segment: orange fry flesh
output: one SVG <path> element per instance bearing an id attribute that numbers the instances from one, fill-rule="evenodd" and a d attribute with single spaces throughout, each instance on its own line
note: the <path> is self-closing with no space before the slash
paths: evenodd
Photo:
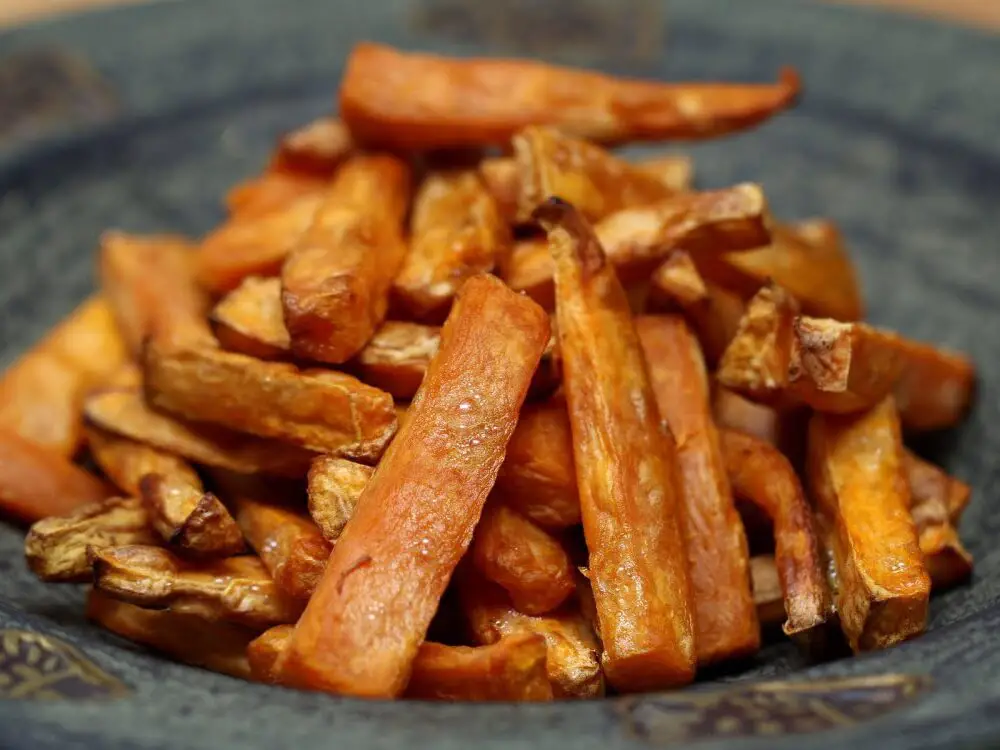
<path id="1" fill-rule="evenodd" d="M 590 569 L 604 649 L 603 665 L 608 681 L 621 691 L 654 690 L 691 682 L 696 658 L 691 595 L 682 529 L 681 503 L 670 436 L 662 427 L 626 296 L 591 228 L 573 207 L 553 197 L 538 209 L 534 217 L 546 229 L 556 270 L 557 319 L 583 524 L 590 556 Z"/>
<path id="2" fill-rule="evenodd" d="M 574 136 L 605 142 L 714 137 L 756 125 L 795 103 L 800 87 L 797 74 L 785 69 L 778 84 L 669 83 L 614 78 L 599 73 L 516 59 L 452 59 L 426 54 L 401 52 L 382 45 L 365 43 L 354 46 L 340 88 L 340 111 L 353 136 L 366 143 L 402 149 L 423 149 L 504 143 L 519 129 L 532 124 L 548 124 Z"/>
<path id="3" fill-rule="evenodd" d="M 283 310 L 293 353 L 301 358 L 337 364 L 344 362 L 360 350 L 385 318 L 391 285 L 406 253 L 401 224 L 409 202 L 411 171 L 404 161 L 388 155 L 354 156 L 340 168 L 308 228 L 285 261 L 281 273 Z"/>
<path id="4" fill-rule="evenodd" d="M 286 207 L 301 198 L 320 196 L 328 183 L 327 179 L 304 174 L 270 170 L 259 176 L 249 179 L 236 185 L 227 192 L 225 202 L 231 219 L 255 219 Z"/>
<path id="5" fill-rule="evenodd" d="M 362 696 L 395 696 L 404 690 L 414 659 L 456 563 L 467 548 L 488 493 L 493 484 L 534 371 L 550 335 L 548 316 L 530 300 L 516 295 L 495 278 L 483 275 L 466 282 L 442 331 L 441 345 L 397 435 L 362 494 L 355 512 L 335 546 L 322 581 L 297 626 L 283 664 L 283 681 L 296 686 Z"/>
<path id="6" fill-rule="evenodd" d="M 660 416 L 666 421 L 675 439 L 689 568 L 693 594 L 699 664 L 709 664 L 754 653 L 759 648 L 759 629 L 750 586 L 749 551 L 742 524 L 736 511 L 722 452 L 719 435 L 711 415 L 707 377 L 703 358 L 695 336 L 681 316 L 642 316 L 635 321 Z"/>

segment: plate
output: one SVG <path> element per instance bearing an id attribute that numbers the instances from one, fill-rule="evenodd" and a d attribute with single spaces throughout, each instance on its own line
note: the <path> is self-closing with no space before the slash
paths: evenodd
<path id="1" fill-rule="evenodd" d="M 622 74 L 681 79 L 771 80 L 782 63 L 799 67 L 808 89 L 801 106 L 751 134 L 693 147 L 701 186 L 718 186 L 746 179 L 761 180 L 781 217 L 831 216 L 842 225 L 861 269 L 872 318 L 905 334 L 971 352 L 983 375 L 977 407 L 967 424 L 918 447 L 976 488 L 961 531 L 977 561 L 974 582 L 935 599 L 926 636 L 885 652 L 809 667 L 786 644 L 771 645 L 742 670 L 712 675 L 688 691 L 579 704 L 516 706 L 369 702 L 269 688 L 169 663 L 84 623 L 80 588 L 40 585 L 24 570 L 19 529 L 0 527 L 0 691 L 21 698 L 0 701 L 0 746 L 16 748 L 279 748 L 283 747 L 488 748 L 762 747 L 947 748 L 1000 741 L 1000 546 L 994 543 L 1000 528 L 1000 335 L 1000 252 L 1000 143 L 1000 38 L 899 16 L 785 0 L 581 0 L 572 4 L 549 0 L 386 0 L 358 4 L 347 0 L 178 0 L 58 20 L 0 35 L 0 58 L 23 65 L 15 94 L 0 92 L 0 123 L 28 115 L 0 141 L 0 358 L 5 366 L 93 287 L 93 249 L 102 229 L 205 231 L 221 218 L 220 195 L 229 184 L 261 168 L 275 135 L 329 109 L 349 46 L 359 38 L 453 54 L 510 53 L 590 66 Z"/>

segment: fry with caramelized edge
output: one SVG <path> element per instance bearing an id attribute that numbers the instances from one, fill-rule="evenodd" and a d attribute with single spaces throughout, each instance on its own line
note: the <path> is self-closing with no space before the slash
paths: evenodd
<path id="1" fill-rule="evenodd" d="M 319 582 L 332 548 L 315 523 L 304 514 L 290 507 L 287 489 L 272 481 L 268 482 L 258 478 L 215 471 L 210 477 L 232 510 L 237 523 L 247 541 L 258 555 L 277 586 L 288 595 L 300 599 L 309 599 Z"/>
<path id="2" fill-rule="evenodd" d="M 577 210 L 554 197 L 537 209 L 534 218 L 546 229 L 555 266 L 558 329 L 583 524 L 590 556 L 590 569 L 604 649 L 602 660 L 607 680 L 620 691 L 656 690 L 692 681 L 696 656 L 691 590 L 682 529 L 682 511 L 672 440 L 661 422 L 625 294 L 594 233 Z"/>
<path id="3" fill-rule="evenodd" d="M 480 274 L 463 285 L 442 332 L 441 345 L 395 439 L 365 489 L 353 516 L 335 545 L 325 575 L 297 626 L 283 664 L 283 681 L 296 686 L 352 695 L 391 697 L 403 692 L 414 658 L 456 564 L 466 550 L 498 470 L 532 376 L 550 334 L 548 316 L 530 300 L 515 294 L 493 277 Z"/>
<path id="4" fill-rule="evenodd" d="M 65 457 L 70 457 L 78 447 L 81 436 L 81 406 L 86 391 L 101 381 L 125 362 L 126 352 L 109 306 L 103 297 L 91 297 L 7 369 L 0 380 L 0 429 L 13 432 L 29 442 Z"/>
<path id="5" fill-rule="evenodd" d="M 346 524 L 353 514 L 363 490 L 367 485 L 374 471 L 371 467 L 344 459 L 327 456 L 319 456 L 313 461 L 308 474 L 307 488 L 309 513 L 328 542 L 334 543 L 338 540 Z"/>
<path id="6" fill-rule="evenodd" d="M 105 475 L 124 492 L 131 496 L 139 496 L 141 479 L 149 473 L 175 477 L 189 485 L 200 486 L 198 475 L 187 462 L 175 455 L 113 433 L 93 425 L 87 425 L 86 430 L 87 442 L 91 457 Z"/>
<path id="7" fill-rule="evenodd" d="M 187 614 L 212 622 L 224 621 L 262 629 L 275 625 L 295 622 L 302 610 L 302 603 L 279 592 L 259 558 L 252 556 L 242 556 L 194 563 L 181 560 L 164 549 L 149 546 L 134 545 L 90 549 L 89 554 L 93 568 L 94 588 L 108 595 L 146 609 L 166 609 L 179 614 Z"/>
<path id="8" fill-rule="evenodd" d="M 647 365 L 658 412 L 666 422 L 676 441 L 676 454 L 690 577 L 693 593 L 698 664 L 705 665 L 753 654 L 759 647 L 759 627 L 750 587 L 749 557 L 748 546 L 727 475 L 718 432 L 711 415 L 708 380 L 703 358 L 696 338 L 681 316 L 644 316 L 636 319 L 635 324 Z"/>
<path id="9" fill-rule="evenodd" d="M 485 508 L 476 529 L 471 548 L 471 557 L 476 567 L 484 576 L 505 588 L 516 608 L 528 615 L 542 614 L 552 611 L 570 596 L 575 589 L 573 564 L 558 540 L 523 516 L 503 505 L 490 503 Z"/>
<path id="10" fill-rule="evenodd" d="M 925 567 L 910 510 L 910 490 L 904 468 L 899 418 L 891 395 L 868 411 L 850 415 L 814 414 L 809 425 L 807 474 L 824 539 L 833 556 L 838 582 L 835 600 L 843 631 L 852 649 L 857 652 L 888 647 L 923 632 L 926 622 L 931 582 Z"/>
<path id="11" fill-rule="evenodd" d="M 354 156 L 339 169 L 311 223 L 283 264 L 281 274 L 284 320 L 290 335 L 292 351 L 297 357 L 336 364 L 344 362 L 360 350 L 385 318 L 391 286 L 407 250 L 402 235 L 402 223 L 410 198 L 410 168 L 400 159 L 386 154 Z"/>
<path id="12" fill-rule="evenodd" d="M 335 171 L 355 150 L 355 145 L 348 129 L 337 117 L 323 116 L 284 135 L 280 140 L 270 168 L 274 170 L 279 170 L 325 178 L 331 177 Z"/>
<path id="13" fill-rule="evenodd" d="M 237 184 L 226 193 L 225 204 L 231 219 L 248 220 L 256 219 L 283 208 L 304 197 L 317 197 L 323 194 L 329 179 L 306 174 L 272 170 Z"/>
<path id="14" fill-rule="evenodd" d="M 437 322 L 445 317 L 457 291 L 466 280 L 477 273 L 493 271 L 499 258 L 507 252 L 510 240 L 508 228 L 502 220 L 496 203 L 473 169 L 431 171 L 425 176 L 415 195 L 410 227 L 411 237 L 409 250 L 392 285 L 393 304 L 415 319 Z"/>
<path id="15" fill-rule="evenodd" d="M 577 137 L 612 143 L 715 137 L 756 125 L 792 105 L 800 92 L 799 78 L 792 69 L 782 70 L 780 82 L 769 84 L 668 83 L 617 78 L 590 71 L 555 66 L 537 61 L 494 58 L 453 59 L 428 54 L 403 52 L 375 43 L 356 44 L 349 58 L 340 89 L 340 113 L 354 137 L 366 144 L 408 150 L 505 143 L 520 129 L 531 124 L 548 124 Z"/>
<path id="16" fill-rule="evenodd" d="M 281 283 L 279 278 L 265 278 L 252 276 L 244 279 L 237 288 L 225 295 L 213 308 L 210 318 L 214 334 L 224 349 L 264 360 L 277 360 L 288 359 L 291 355 L 291 341 L 284 321 L 281 303 Z"/>
<path id="17" fill-rule="evenodd" d="M 208 348 L 167 351 L 153 342 L 146 349 L 144 365 L 146 395 L 151 406 L 169 411 L 186 418 L 216 424 L 230 429 L 284 441 L 311 450 L 371 461 L 379 457 L 396 430 L 396 417 L 391 396 L 346 374 L 329 370 L 305 370 L 286 363 L 263 362 L 247 356 Z"/>
<path id="18" fill-rule="evenodd" d="M 246 654 L 248 646 L 257 634 L 254 630 L 221 622 L 208 623 L 197 617 L 165 611 L 148 610 L 120 601 L 97 590 L 91 590 L 88 594 L 86 616 L 106 629 L 126 639 L 146 646 L 186 664 L 244 679 L 250 679 L 250 668 Z"/>
<path id="19" fill-rule="evenodd" d="M 8 430 L 0 429 L 0 512 L 23 522 L 33 522 L 46 517 L 67 515 L 81 506 L 100 501 L 114 494 L 110 486 L 72 463 L 62 456 L 30 442 Z"/>
<path id="20" fill-rule="evenodd" d="M 900 337 L 895 343 L 901 354 L 903 364 L 900 376 L 893 391 L 903 425 L 906 430 L 915 432 L 947 428 L 957 425 L 968 411 L 974 395 L 976 375 L 973 363 L 963 355 Z"/>
<path id="21" fill-rule="evenodd" d="M 205 491 L 199 478 L 181 474 L 153 474 L 145 474 L 140 481 L 140 496 L 149 515 L 151 525 L 165 542 L 188 556 L 196 557 L 223 557 L 244 551 L 244 540 L 239 528 L 227 509 L 214 494 Z"/>
<path id="22" fill-rule="evenodd" d="M 774 522 L 775 556 L 787 618 L 783 626 L 785 634 L 808 645 L 825 640 L 823 630 L 832 612 L 832 603 L 819 541 L 817 537 L 811 508 L 806 500 L 799 479 L 787 458 L 773 446 L 754 436 L 730 430 L 721 430 L 720 437 L 725 468 L 735 496 L 751 502 L 762 510 Z"/>
<path id="23" fill-rule="evenodd" d="M 99 548 L 132 544 L 156 544 L 147 513 L 138 499 L 115 497 L 82 506 L 65 516 L 53 516 L 34 523 L 25 538 L 25 556 L 28 567 L 41 580 L 49 582 L 87 582 L 92 576 L 92 569 L 87 554 L 87 547 Z"/>

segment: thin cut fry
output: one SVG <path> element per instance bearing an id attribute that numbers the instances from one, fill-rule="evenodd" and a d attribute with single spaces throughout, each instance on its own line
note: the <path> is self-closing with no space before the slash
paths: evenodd
<path id="1" fill-rule="evenodd" d="M 188 556 L 211 557 L 222 557 L 243 552 L 244 540 L 239 528 L 227 509 L 213 493 L 204 491 L 200 479 L 182 474 L 147 474 L 140 480 L 140 495 L 149 515 L 151 525 L 165 542 Z"/>
<path id="2" fill-rule="evenodd" d="M 97 590 L 91 590 L 88 595 L 86 616 L 108 630 L 124 638 L 149 647 L 181 662 L 243 679 L 250 679 L 250 670 L 245 650 L 257 633 L 253 630 L 220 622 L 207 623 L 200 618 L 166 611 L 156 611 L 145 609 L 120 601 Z"/>
<path id="3" fill-rule="evenodd" d="M 290 334 L 292 351 L 301 358 L 338 364 L 344 362 L 360 350 L 385 318 L 391 285 L 406 253 L 401 226 L 410 198 L 410 169 L 404 161 L 388 155 L 354 156 L 340 168 L 308 228 L 285 261 L 281 273 L 284 320 Z"/>
<path id="4" fill-rule="evenodd" d="M 261 629 L 275 625 L 295 622 L 302 610 L 302 604 L 280 593 L 259 559 L 252 556 L 233 557 L 209 562 L 190 563 L 183 561 L 161 548 L 135 545 L 90 550 L 96 590 L 145 609 L 168 609 L 174 613 L 191 615 L 212 622 L 228 622 Z"/>
<path id="5" fill-rule="evenodd" d="M 691 593 L 681 523 L 682 509 L 670 436 L 661 423 L 625 294 L 590 227 L 575 209 L 558 199 L 549 199 L 534 215 L 547 231 L 556 269 L 558 327 L 584 530 L 590 555 L 590 568 L 604 648 L 603 665 L 608 681 L 621 691 L 653 690 L 691 682 L 696 658 Z"/>
<path id="6" fill-rule="evenodd" d="M 466 282 L 442 331 L 441 345 L 397 435 L 361 497 L 355 513 L 334 548 L 324 577 L 295 630 L 283 667 L 284 680 L 294 685 L 351 695 L 396 696 L 404 690 L 414 658 L 456 564 L 466 550 L 487 495 L 494 481 L 527 389 L 550 333 L 548 316 L 532 302 L 513 293 L 493 277 L 480 275 Z"/>
<path id="7" fill-rule="evenodd" d="M 275 360 L 288 359 L 291 354 L 291 341 L 284 322 L 281 301 L 281 283 L 279 278 L 246 277 L 238 287 L 223 297 L 213 309 L 210 318 L 215 336 L 224 349 L 265 360 Z"/>
<path id="8" fill-rule="evenodd" d="M 833 554 L 838 580 L 836 603 L 843 630 L 853 651 L 864 651 L 888 647 L 922 632 L 926 624 L 930 581 L 922 556 L 914 524 L 909 512 L 910 492 L 904 468 L 898 415 L 892 397 L 887 397 L 871 410 L 853 415 L 813 414 L 809 429 L 808 477 L 813 498 L 817 504 L 821 529 Z"/>
<path id="9" fill-rule="evenodd" d="M 975 387 L 975 367 L 969 359 L 960 354 L 903 338 L 895 342 L 900 351 L 903 362 L 900 377 L 893 390 L 904 428 L 909 431 L 925 431 L 947 428 L 957 425 L 968 411 L 973 398 Z"/>
<path id="10" fill-rule="evenodd" d="M 258 218 L 286 207 L 303 197 L 319 197 L 328 185 L 328 178 L 318 178 L 312 175 L 295 172 L 277 171 L 272 169 L 259 176 L 240 183 L 229 190 L 225 199 L 226 206 L 231 219 L 245 220 Z"/>
<path id="11" fill-rule="evenodd" d="M 5 371 L 0 379 L 0 429 L 7 430 L 36 445 L 66 457 L 72 456 L 79 444 L 81 436 L 81 405 L 85 393 L 124 363 L 126 352 L 109 306 L 102 297 L 93 297 L 85 302 Z"/>
<path id="12" fill-rule="evenodd" d="M 175 455 L 113 433 L 90 424 L 86 429 L 87 442 L 91 457 L 106 476 L 128 495 L 137 497 L 140 493 L 140 484 L 143 477 L 149 474 L 156 474 L 175 477 L 188 485 L 199 486 L 200 481 L 196 472 L 187 462 Z"/>
<path id="13" fill-rule="evenodd" d="M 694 334 L 680 316 L 644 316 L 635 320 L 659 414 L 666 422 L 675 439 L 690 576 L 693 592 L 698 662 L 703 665 L 752 654 L 759 646 L 759 627 L 750 587 L 749 552 L 742 524 L 736 511 L 718 434 L 710 410 L 708 381 L 703 358 Z"/>
<path id="14" fill-rule="evenodd" d="M 313 461 L 308 474 L 308 505 L 310 514 L 328 542 L 334 543 L 338 540 L 346 524 L 353 514 L 363 490 L 367 485 L 374 470 L 370 467 L 351 461 L 328 456 L 319 456 Z"/>
<path id="15" fill-rule="evenodd" d="M 795 103 L 801 85 L 795 71 L 784 69 L 777 84 L 666 83 L 615 78 L 589 71 L 571 69 L 534 61 L 511 59 L 451 59 L 427 54 L 407 53 L 370 42 L 354 46 L 340 88 L 340 112 L 353 136 L 367 144 L 393 148 L 419 150 L 458 146 L 506 143 L 515 132 L 530 124 L 548 124 L 574 136 L 605 142 L 715 137 L 756 125 Z"/>
<path id="16" fill-rule="evenodd" d="M 33 524 L 25 539 L 25 557 L 29 568 L 40 580 L 51 582 L 87 582 L 92 576 L 92 569 L 87 554 L 87 547 L 99 548 L 131 544 L 154 544 L 155 540 L 149 525 L 148 515 L 139 500 L 132 498 L 110 498 L 76 508 L 70 515 L 45 518 Z"/>
<path id="17" fill-rule="evenodd" d="M 271 168 L 329 178 L 335 171 L 355 150 L 355 145 L 347 128 L 338 118 L 328 116 L 319 118 L 281 137 Z"/>

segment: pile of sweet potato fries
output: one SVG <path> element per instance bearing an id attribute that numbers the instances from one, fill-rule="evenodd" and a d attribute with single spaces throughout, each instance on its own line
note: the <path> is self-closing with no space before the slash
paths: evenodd
<path id="1" fill-rule="evenodd" d="M 196 244 L 181 237 L 106 233 L 99 248 L 100 291 L 9 369 L 0 382 L 0 508 L 32 526 L 25 542 L 28 565 L 45 582 L 91 582 L 86 614 L 101 626 L 186 662 L 250 679 L 353 696 L 478 700 L 547 700 L 673 688 L 693 681 L 698 668 L 751 655 L 760 647 L 762 629 L 778 625 L 814 659 L 839 641 L 857 652 L 889 646 L 923 632 L 930 594 L 965 580 L 973 564 L 955 531 L 970 488 L 904 449 L 902 435 L 954 426 L 973 399 L 974 368 L 966 358 L 862 323 L 862 293 L 840 236 L 827 220 L 788 224 L 774 220 L 758 184 L 694 191 L 690 161 L 679 154 L 631 164 L 607 149 L 620 143 L 714 137 L 756 125 L 795 103 L 799 81 L 790 71 L 775 84 L 672 84 L 626 80 L 523 60 L 445 59 L 362 43 L 350 55 L 339 93 L 341 112 L 284 137 L 263 174 L 230 190 L 227 220 Z"/>

